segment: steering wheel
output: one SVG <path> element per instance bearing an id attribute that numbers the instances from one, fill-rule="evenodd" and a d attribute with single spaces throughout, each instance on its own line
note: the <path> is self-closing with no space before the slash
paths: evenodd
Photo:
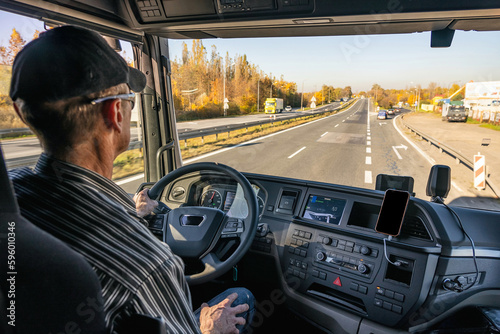
<path id="1" fill-rule="evenodd" d="M 201 162 L 183 166 L 169 173 L 160 179 L 149 191 L 149 197 L 158 201 L 166 185 L 179 178 L 190 173 L 204 170 L 220 172 L 236 181 L 241 186 L 248 209 L 248 214 L 246 218 L 238 218 L 230 217 L 219 209 L 204 207 L 181 207 L 171 210 L 167 214 L 166 236 L 165 241 L 176 255 L 187 258 L 195 258 L 200 260 L 204 266 L 204 271 L 186 276 L 187 282 L 192 285 L 207 282 L 221 275 L 230 269 L 240 260 L 250 247 L 257 229 L 259 214 L 257 198 L 250 183 L 240 172 L 226 165 L 209 162 Z M 239 244 L 232 254 L 222 262 L 215 253 L 214 248 L 222 238 L 230 240 L 239 239 Z M 166 204 L 159 202 L 165 209 Z"/>

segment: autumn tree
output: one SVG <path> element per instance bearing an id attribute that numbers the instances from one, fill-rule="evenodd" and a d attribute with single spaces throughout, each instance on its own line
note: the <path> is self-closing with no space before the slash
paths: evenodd
<path id="1" fill-rule="evenodd" d="M 14 59 L 17 54 L 19 53 L 26 43 L 26 42 L 15 28 L 13 28 L 11 36 L 9 41 L 8 54 L 8 62 L 9 64 L 13 64 Z"/>

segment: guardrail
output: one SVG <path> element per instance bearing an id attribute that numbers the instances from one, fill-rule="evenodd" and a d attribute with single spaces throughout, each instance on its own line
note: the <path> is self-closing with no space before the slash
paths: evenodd
<path id="1" fill-rule="evenodd" d="M 338 110 L 347 106 L 351 104 L 357 100 L 353 99 L 347 103 L 337 107 L 333 108 L 325 108 L 325 110 L 320 111 L 307 114 L 295 115 L 288 116 L 276 118 L 270 117 L 269 119 L 250 122 L 236 124 L 203 129 L 195 130 L 178 131 L 179 140 L 184 140 L 195 138 L 203 137 L 211 135 L 217 135 L 223 133 L 252 127 L 267 124 L 297 119 L 306 117 L 319 115 L 330 112 Z M 276 114 L 270 114 L 272 116 Z"/>
<path id="2" fill-rule="evenodd" d="M 229 133 L 233 131 L 256 126 L 273 123 L 280 122 L 323 114 L 341 109 L 354 103 L 358 99 L 354 99 L 340 106 L 333 108 L 326 108 L 322 111 L 299 115 L 294 115 L 276 118 L 272 117 L 268 119 L 264 120 L 243 123 L 196 130 L 178 131 L 179 139 L 185 141 L 188 139 L 197 138 L 212 135 L 217 135 L 223 133 Z M 38 155 L 35 155 L 12 159 L 8 159 L 6 163 L 8 169 L 18 167 L 34 165 L 38 159 Z M 131 149 L 142 148 L 143 144 L 142 141 L 132 141 L 129 145 L 129 150 Z M 16 129 L 0 130 L 0 139 L 3 134 L 10 130 L 28 130 L 30 132 L 29 128 Z M 15 133 L 13 131 L 9 133 Z"/>
<path id="3" fill-rule="evenodd" d="M 34 134 L 32 132 L 29 128 L 14 128 L 10 129 L 4 129 L 0 130 L 0 138 L 4 138 L 12 136 L 30 135 Z"/>
<path id="4" fill-rule="evenodd" d="M 441 151 L 439 152 L 445 152 L 456 159 L 457 163 L 461 163 L 473 171 L 474 169 L 474 164 L 472 160 L 466 157 L 456 150 L 442 142 L 419 130 L 413 127 L 404 121 L 404 115 L 401 117 L 403 125 L 418 136 L 435 146 Z M 500 189 L 492 182 L 490 178 L 486 174 L 486 182 L 490 188 L 495 194 L 498 197 L 500 197 Z"/>

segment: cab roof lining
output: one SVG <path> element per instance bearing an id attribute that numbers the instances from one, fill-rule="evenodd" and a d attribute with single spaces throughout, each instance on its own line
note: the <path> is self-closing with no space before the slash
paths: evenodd
<path id="1" fill-rule="evenodd" d="M 421 0 L 417 1 L 403 0 L 359 0 L 355 7 L 350 0 L 338 0 L 333 7 L 330 0 L 236 0 L 249 5 L 263 3 L 272 5 L 267 9 L 257 10 L 250 13 L 221 12 L 221 5 L 225 0 L 189 0 L 189 4 L 201 6 L 198 15 L 187 15 L 194 12 L 186 6 L 187 0 L 125 0 L 121 1 L 107 0 L 4 0 L 0 5 L 0 9 L 26 14 L 56 24 L 68 23 L 89 26 L 109 36 L 139 41 L 144 33 L 148 33 L 174 39 L 199 38 L 240 38 L 263 37 L 318 36 L 388 34 L 408 33 L 441 30 L 447 28 L 459 30 L 500 31 L 500 6 L 496 0 L 488 0 L 477 2 L 450 0 Z M 144 7 L 144 3 L 158 7 L 158 17 L 145 18 L 143 13 L 139 9 Z M 297 6 L 297 10 L 284 6 L 285 1 L 305 1 L 307 5 Z M 166 10 L 176 5 L 180 6 L 173 16 Z"/>

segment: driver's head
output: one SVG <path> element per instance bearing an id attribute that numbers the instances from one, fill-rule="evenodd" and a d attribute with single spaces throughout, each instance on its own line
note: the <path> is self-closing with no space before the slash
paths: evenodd
<path id="1" fill-rule="evenodd" d="M 131 103 L 121 98 L 110 99 L 96 103 L 91 102 L 99 98 L 142 91 L 147 83 L 143 73 L 127 65 L 124 59 L 98 34 L 89 30 L 72 26 L 65 26 L 44 32 L 36 39 L 27 44 L 18 54 L 14 60 L 10 90 L 10 96 L 15 103 L 16 110 L 25 123 L 37 134 L 45 151 L 58 155 L 70 150 L 81 141 L 92 138 L 101 123 L 108 125 L 108 107 L 113 106 L 121 110 L 120 120 L 130 121 Z"/>

